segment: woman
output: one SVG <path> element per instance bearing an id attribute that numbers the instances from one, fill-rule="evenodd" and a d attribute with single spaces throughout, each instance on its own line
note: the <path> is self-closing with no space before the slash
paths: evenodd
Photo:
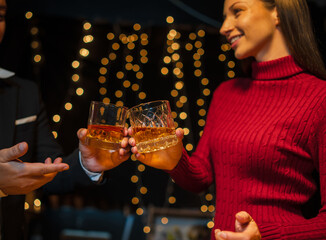
<path id="1" fill-rule="evenodd" d="M 177 184 L 189 190 L 200 192 L 215 182 L 216 188 L 216 201 L 215 224 L 211 239 L 326 239 L 326 101 L 326 84 L 325 80 L 326 74 L 312 32 L 308 8 L 305 0 L 224 0 L 224 22 L 219 32 L 226 37 L 234 50 L 236 58 L 240 60 L 253 61 L 251 67 L 251 78 L 240 78 L 227 81 L 221 84 L 214 93 L 207 118 L 205 129 L 194 154 L 190 158 L 184 149 L 180 155 L 181 144 L 167 150 L 154 160 L 137 152 L 134 139 L 129 140 L 133 152 L 139 160 L 153 167 L 161 166 L 161 162 L 174 161 L 173 168 L 166 169 Z M 301 209 L 317 191 L 320 191 L 322 205 L 318 215 L 306 220 Z M 314 180 L 313 171 L 319 172 L 320 188 Z M 177 135 L 182 140 L 183 130 L 177 129 Z"/>

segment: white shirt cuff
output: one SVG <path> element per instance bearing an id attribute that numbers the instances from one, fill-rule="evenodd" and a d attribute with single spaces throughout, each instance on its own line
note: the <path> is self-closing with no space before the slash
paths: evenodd
<path id="1" fill-rule="evenodd" d="M 92 172 L 86 169 L 83 165 L 81 159 L 81 153 L 79 150 L 79 158 L 80 164 L 83 169 L 90 178 L 93 181 L 97 182 L 102 178 L 103 172 L 100 173 L 96 172 Z"/>

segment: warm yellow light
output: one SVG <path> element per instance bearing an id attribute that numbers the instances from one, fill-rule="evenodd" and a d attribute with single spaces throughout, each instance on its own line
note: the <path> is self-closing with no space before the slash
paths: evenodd
<path id="1" fill-rule="evenodd" d="M 60 116 L 56 114 L 56 115 L 53 116 L 53 121 L 57 123 L 60 121 L 61 117 Z"/>
<path id="2" fill-rule="evenodd" d="M 55 139 L 57 139 L 58 135 L 59 134 L 55 131 L 52 131 L 52 134 Z"/>
<path id="3" fill-rule="evenodd" d="M 222 44 L 221 46 L 221 50 L 225 52 L 231 49 L 231 48 L 230 44 Z"/>
<path id="4" fill-rule="evenodd" d="M 95 38 L 91 35 L 87 35 L 83 37 L 83 41 L 86 43 L 89 43 L 93 41 L 94 39 Z"/>
<path id="5" fill-rule="evenodd" d="M 171 91 L 171 96 L 175 97 L 178 96 L 178 91 L 174 89 L 174 90 Z"/>
<path id="6" fill-rule="evenodd" d="M 211 229 L 212 228 L 214 227 L 214 222 L 213 221 L 209 221 L 207 224 L 207 227 Z"/>
<path id="7" fill-rule="evenodd" d="M 182 129 L 184 130 L 184 135 L 188 135 L 190 132 L 191 131 L 187 128 Z"/>
<path id="8" fill-rule="evenodd" d="M 200 77 L 202 75 L 202 71 L 200 69 L 196 69 L 194 72 L 194 74 L 196 77 Z"/>
<path id="9" fill-rule="evenodd" d="M 33 13 L 29 11 L 28 12 L 27 11 L 25 15 L 26 19 L 31 19 L 33 17 Z"/>
<path id="10" fill-rule="evenodd" d="M 136 84 L 133 84 L 131 88 L 132 88 L 133 91 L 138 91 L 139 89 L 139 85 L 135 83 Z"/>
<path id="11" fill-rule="evenodd" d="M 211 92 L 210 89 L 207 88 L 203 90 L 203 94 L 206 96 L 209 96 Z"/>
<path id="12" fill-rule="evenodd" d="M 108 33 L 107 36 L 108 41 L 109 40 L 113 40 L 115 36 L 113 33 Z"/>
<path id="13" fill-rule="evenodd" d="M 168 47 L 167 50 L 168 53 L 172 54 L 174 51 L 171 47 Z"/>
<path id="14" fill-rule="evenodd" d="M 185 46 L 185 49 L 189 51 L 191 51 L 193 49 L 193 45 L 191 43 L 187 43 Z"/>
<path id="15" fill-rule="evenodd" d="M 204 78 L 201 80 L 201 84 L 204 85 L 208 85 L 209 81 L 207 78 Z"/>
<path id="16" fill-rule="evenodd" d="M 131 182 L 136 183 L 138 182 L 138 176 L 134 175 L 131 177 Z"/>
<path id="17" fill-rule="evenodd" d="M 72 62 L 72 67 L 74 68 L 78 68 L 80 66 L 80 62 L 76 60 Z"/>
<path id="18" fill-rule="evenodd" d="M 166 22 L 170 24 L 174 22 L 174 18 L 172 16 L 168 16 L 166 19 Z"/>
<path id="19" fill-rule="evenodd" d="M 142 208 L 138 208 L 136 211 L 137 216 L 138 215 L 142 215 L 143 213 L 143 209 Z"/>
<path id="20" fill-rule="evenodd" d="M 127 47 L 130 51 L 131 50 L 135 48 L 135 44 L 133 43 L 128 43 Z"/>
<path id="21" fill-rule="evenodd" d="M 197 50 L 197 53 L 201 56 L 203 56 L 205 53 L 204 49 L 200 48 Z"/>
<path id="22" fill-rule="evenodd" d="M 177 117 L 177 113 L 174 111 L 171 112 L 172 118 L 176 118 Z"/>
<path id="23" fill-rule="evenodd" d="M 204 109 L 200 109 L 199 112 L 200 117 L 201 116 L 205 116 L 206 114 L 206 110 Z"/>
<path id="24" fill-rule="evenodd" d="M 137 23 L 135 24 L 134 24 L 133 28 L 135 31 L 139 31 L 141 29 L 141 25 Z"/>
<path id="25" fill-rule="evenodd" d="M 143 40 L 142 38 L 141 43 L 143 46 L 144 46 L 148 44 L 148 40 Z"/>
<path id="26" fill-rule="evenodd" d="M 115 53 L 110 53 L 109 55 L 109 59 L 113 61 L 114 60 L 115 60 L 117 56 L 116 55 Z"/>
<path id="27" fill-rule="evenodd" d="M 140 92 L 138 95 L 139 99 L 143 100 L 144 99 L 146 98 L 146 93 L 144 92 Z"/>
<path id="28" fill-rule="evenodd" d="M 193 149 L 193 145 L 189 143 L 186 145 L 186 150 L 188 151 L 192 151 Z"/>
<path id="29" fill-rule="evenodd" d="M 123 92 L 121 90 L 117 90 L 115 93 L 115 95 L 117 98 L 121 98 L 123 96 Z"/>
<path id="30" fill-rule="evenodd" d="M 170 34 L 173 38 L 177 35 L 177 31 L 175 29 L 171 29 L 169 32 L 169 36 Z"/>
<path id="31" fill-rule="evenodd" d="M 200 209 L 201 209 L 202 212 L 207 212 L 208 211 L 208 207 L 206 205 L 202 205 Z"/>
<path id="32" fill-rule="evenodd" d="M 131 204 L 137 205 L 139 203 L 139 199 L 137 197 L 133 197 L 131 201 L 133 203 Z"/>
<path id="33" fill-rule="evenodd" d="M 234 68 L 235 66 L 235 62 L 233 61 L 229 61 L 228 64 L 229 69 L 230 68 Z"/>
<path id="34" fill-rule="evenodd" d="M 104 84 L 106 82 L 106 78 L 104 76 L 100 76 L 98 79 L 99 83 Z"/>
<path id="35" fill-rule="evenodd" d="M 201 30 L 198 31 L 197 34 L 199 37 L 204 37 L 205 35 L 205 31 L 201 29 Z"/>
<path id="36" fill-rule="evenodd" d="M 195 60 L 199 60 L 201 56 L 197 53 L 194 53 L 193 56 L 194 61 Z"/>
<path id="37" fill-rule="evenodd" d="M 140 37 L 142 41 L 143 40 L 147 40 L 148 39 L 148 35 L 146 33 L 142 33 Z"/>
<path id="38" fill-rule="evenodd" d="M 78 74 L 73 74 L 72 79 L 74 82 L 75 82 L 79 81 L 80 77 Z"/>
<path id="39" fill-rule="evenodd" d="M 34 56 L 34 60 L 36 63 L 40 62 L 42 58 L 41 55 L 38 54 Z"/>
<path id="40" fill-rule="evenodd" d="M 104 87 L 102 87 L 99 89 L 99 93 L 102 95 L 106 95 L 107 91 L 108 90 Z"/>
<path id="41" fill-rule="evenodd" d="M 224 54 L 220 54 L 218 58 L 220 59 L 218 60 L 222 62 L 226 60 L 226 56 Z"/>
<path id="42" fill-rule="evenodd" d="M 107 68 L 105 67 L 101 67 L 99 70 L 99 71 L 101 75 L 105 75 L 107 72 Z"/>
<path id="43" fill-rule="evenodd" d="M 146 194 L 148 190 L 147 189 L 146 187 L 141 187 L 140 190 L 141 195 L 142 194 Z"/>
<path id="44" fill-rule="evenodd" d="M 198 107 L 199 106 L 203 106 L 205 102 L 203 99 L 198 99 L 197 102 Z"/>
<path id="45" fill-rule="evenodd" d="M 201 61 L 198 61 L 198 60 L 194 62 L 194 66 L 197 68 L 201 67 L 201 63 L 202 65 Z"/>
<path id="46" fill-rule="evenodd" d="M 86 24 L 85 22 L 83 26 L 84 30 L 89 30 L 92 26 L 89 22 L 86 22 Z"/>
<path id="47" fill-rule="evenodd" d="M 177 74 L 177 78 L 181 79 L 181 77 L 182 79 L 184 75 L 183 72 L 179 72 L 181 73 L 178 75 Z"/>
<path id="48" fill-rule="evenodd" d="M 137 161 L 137 160 L 134 154 L 131 155 L 131 160 L 133 161 Z"/>
<path id="49" fill-rule="evenodd" d="M 178 68 L 174 68 L 173 71 L 174 76 L 175 75 L 179 75 L 181 72 L 182 71 Z"/>
<path id="50" fill-rule="evenodd" d="M 214 212 L 215 210 L 215 206 L 214 205 L 210 205 L 208 208 L 209 213 L 210 212 Z"/>
<path id="51" fill-rule="evenodd" d="M 136 72 L 140 70 L 140 66 L 138 64 L 134 64 L 133 67 L 133 71 Z"/>
<path id="52" fill-rule="evenodd" d="M 102 66 L 103 65 L 107 65 L 109 63 L 109 59 L 107 58 L 102 58 L 101 61 Z"/>
<path id="53" fill-rule="evenodd" d="M 205 120 L 204 119 L 200 119 L 199 121 L 198 119 L 198 125 L 202 127 L 205 125 Z"/>
<path id="54" fill-rule="evenodd" d="M 24 208 L 26 210 L 30 209 L 29 208 L 29 204 L 26 202 L 25 201 Z"/>
<path id="55" fill-rule="evenodd" d="M 138 171 L 142 172 L 145 171 L 145 165 L 141 164 L 139 164 L 138 167 Z"/>
<path id="56" fill-rule="evenodd" d="M 181 96 L 180 99 L 181 104 L 182 103 L 186 103 L 187 101 L 187 97 L 185 96 Z"/>
<path id="57" fill-rule="evenodd" d="M 32 27 L 30 31 L 31 34 L 34 35 L 38 34 L 39 30 L 37 27 Z"/>
<path id="58" fill-rule="evenodd" d="M 37 41 L 32 41 L 31 46 L 33 49 L 37 49 L 39 46 L 39 42 Z"/>
<path id="59" fill-rule="evenodd" d="M 170 204 L 175 204 L 176 202 L 176 198 L 174 196 L 170 196 L 168 200 Z"/>
<path id="60" fill-rule="evenodd" d="M 128 62 L 127 64 L 126 62 L 125 69 L 129 71 L 133 69 L 133 65 L 132 64 Z"/>
<path id="61" fill-rule="evenodd" d="M 195 45 L 196 48 L 201 48 L 202 46 L 202 42 L 200 41 L 196 41 L 194 45 Z"/>
<path id="62" fill-rule="evenodd" d="M 182 111 L 179 115 L 180 119 L 185 120 L 187 117 L 187 113 L 183 112 Z"/>
<path id="63" fill-rule="evenodd" d="M 77 88 L 76 90 L 76 94 L 79 96 L 83 95 L 84 91 L 83 88 Z"/>
<path id="64" fill-rule="evenodd" d="M 191 40 L 195 40 L 196 38 L 196 34 L 194 33 L 190 33 L 189 36 L 190 41 Z"/>
<path id="65" fill-rule="evenodd" d="M 172 44 L 171 47 L 173 50 L 178 50 L 180 48 L 180 44 L 175 42 L 175 43 Z"/>
<path id="66" fill-rule="evenodd" d="M 70 111 L 72 108 L 72 104 L 69 102 L 68 101 L 65 105 L 65 109 L 68 111 Z"/>
<path id="67" fill-rule="evenodd" d="M 181 90 L 184 86 L 184 83 L 182 81 L 178 81 L 175 85 L 175 87 L 177 90 Z"/>
<path id="68" fill-rule="evenodd" d="M 119 79 L 122 79 L 124 77 L 124 73 L 121 71 L 120 71 L 116 73 L 116 77 Z"/>
<path id="69" fill-rule="evenodd" d="M 162 224 L 167 224 L 168 222 L 168 218 L 166 217 L 162 217 L 161 220 Z"/>
<path id="70" fill-rule="evenodd" d="M 199 133 L 200 138 L 201 137 L 203 133 L 203 131 L 202 129 Z"/>
<path id="71" fill-rule="evenodd" d="M 143 229 L 143 232 L 147 234 L 150 233 L 151 229 L 149 226 L 145 226 Z"/>
<path id="72" fill-rule="evenodd" d="M 126 88 L 130 87 L 131 83 L 129 80 L 125 80 L 123 83 L 123 86 Z"/>
<path id="73" fill-rule="evenodd" d="M 230 78 L 234 78 L 235 76 L 235 72 L 233 71 L 229 71 L 228 74 L 229 79 Z"/>
<path id="74" fill-rule="evenodd" d="M 141 51 L 140 49 L 140 55 L 143 56 L 147 56 L 148 53 L 146 49 L 142 49 Z"/>
<path id="75" fill-rule="evenodd" d="M 146 64 L 148 62 L 148 58 L 146 57 L 141 57 L 140 60 L 143 64 Z"/>
<path id="76" fill-rule="evenodd" d="M 166 67 L 164 67 L 161 69 L 161 73 L 164 75 L 167 75 L 169 71 Z"/>
<path id="77" fill-rule="evenodd" d="M 184 104 L 179 101 L 178 102 L 177 100 L 176 105 L 178 108 L 182 108 Z"/>
<path id="78" fill-rule="evenodd" d="M 183 67 L 183 63 L 181 62 L 176 62 L 176 67 L 182 69 Z"/>
<path id="79" fill-rule="evenodd" d="M 34 202 L 34 206 L 39 207 L 41 206 L 41 201 L 39 199 L 35 199 Z"/>
<path id="80" fill-rule="evenodd" d="M 110 99 L 108 97 L 104 97 L 106 98 L 103 98 L 103 103 L 108 104 L 110 103 Z"/>
<path id="81" fill-rule="evenodd" d="M 180 59 L 180 55 L 178 53 L 174 53 L 172 56 L 172 58 L 174 61 L 178 61 Z"/>
<path id="82" fill-rule="evenodd" d="M 114 50 L 118 50 L 120 47 L 119 43 L 113 43 L 112 46 L 113 51 Z"/>
<path id="83" fill-rule="evenodd" d="M 167 56 L 166 55 L 163 59 L 163 60 L 165 64 L 169 64 L 171 61 L 171 57 Z"/>
<path id="84" fill-rule="evenodd" d="M 205 197 L 207 201 L 211 201 L 213 199 L 213 195 L 209 193 L 208 194 L 207 193 Z"/>

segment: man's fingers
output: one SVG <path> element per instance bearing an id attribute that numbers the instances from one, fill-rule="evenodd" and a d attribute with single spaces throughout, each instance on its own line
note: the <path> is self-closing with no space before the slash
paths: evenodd
<path id="1" fill-rule="evenodd" d="M 28 145 L 26 142 L 22 142 L 20 143 L 15 145 L 9 148 L 4 149 L 0 150 L 0 162 L 8 162 L 12 160 L 15 160 L 24 155 L 28 150 Z"/>
<path id="2" fill-rule="evenodd" d="M 177 130 L 176 128 L 176 134 L 179 140 L 182 141 L 184 136 L 184 132 L 182 128 L 178 128 Z"/>
<path id="3" fill-rule="evenodd" d="M 60 172 L 69 169 L 69 165 L 64 163 L 51 164 L 37 163 L 24 163 L 25 166 L 30 174 L 35 176 L 39 175 L 43 175 L 48 174 Z"/>
<path id="4" fill-rule="evenodd" d="M 86 145 L 86 141 L 87 129 L 83 128 L 82 128 L 77 131 L 77 135 L 81 143 L 84 143 L 82 144 Z"/>

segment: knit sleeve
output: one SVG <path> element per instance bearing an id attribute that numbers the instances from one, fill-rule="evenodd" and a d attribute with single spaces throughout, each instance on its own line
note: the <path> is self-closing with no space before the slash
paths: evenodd
<path id="1" fill-rule="evenodd" d="M 311 122 L 311 130 L 310 137 L 308 141 L 308 145 L 316 168 L 318 170 L 320 183 L 321 207 L 317 216 L 310 219 L 304 219 L 300 222 L 295 222 L 297 223 L 283 225 L 279 223 L 266 225 L 262 224 L 259 226 L 263 239 L 269 240 L 272 239 L 290 239 L 303 240 L 326 239 L 326 98 L 320 100 L 321 104 L 317 104 L 316 110 Z"/>
<path id="2" fill-rule="evenodd" d="M 186 151 L 184 148 L 182 157 L 175 169 L 169 172 L 171 176 L 178 185 L 189 191 L 196 192 L 200 192 L 204 190 L 209 187 L 212 183 L 214 178 L 213 173 L 214 175 L 210 154 L 210 147 L 211 143 L 210 139 L 211 133 L 214 127 L 214 118 L 216 117 L 217 93 L 215 90 L 213 98 L 210 105 L 203 134 L 199 141 L 195 151 L 190 158 Z"/>

